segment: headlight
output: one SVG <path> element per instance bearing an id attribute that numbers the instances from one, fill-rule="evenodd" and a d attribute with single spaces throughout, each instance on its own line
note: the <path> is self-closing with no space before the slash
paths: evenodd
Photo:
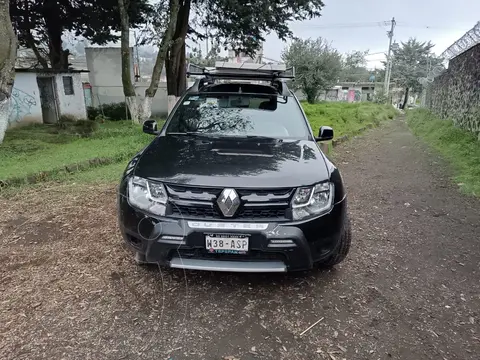
<path id="1" fill-rule="evenodd" d="M 160 183 L 149 181 L 139 177 L 135 176 L 130 178 L 128 185 L 128 198 L 131 205 L 154 214 L 163 216 L 165 215 L 166 205 L 168 198 L 164 185 Z"/>
<path id="2" fill-rule="evenodd" d="M 294 220 L 300 220 L 308 217 L 320 215 L 331 210 L 334 192 L 334 184 L 329 182 L 324 182 L 311 187 L 306 187 L 298 188 L 296 191 L 292 201 L 292 212 Z"/>

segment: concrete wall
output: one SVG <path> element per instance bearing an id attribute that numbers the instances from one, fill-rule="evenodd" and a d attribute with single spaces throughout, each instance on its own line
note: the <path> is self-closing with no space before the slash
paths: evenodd
<path id="1" fill-rule="evenodd" d="M 81 73 L 72 73 L 70 74 L 59 74 L 55 75 L 55 82 L 56 84 L 55 89 L 57 97 L 58 108 L 60 115 L 72 115 L 78 118 L 82 119 L 86 119 L 87 117 L 83 87 L 81 76 Z M 70 95 L 65 94 L 63 79 L 64 76 L 71 76 L 73 81 L 74 94 Z"/>
<path id="2" fill-rule="evenodd" d="M 452 119 L 456 125 L 464 129 L 480 134 L 480 43 L 469 50 L 450 60 L 448 69 L 434 80 L 427 90 L 426 105 L 429 108 L 441 118 Z"/>
<path id="3" fill-rule="evenodd" d="M 117 103 L 125 101 L 121 76 L 121 50 L 118 48 L 86 48 L 86 60 L 89 72 L 89 81 L 92 88 L 92 104 L 96 107 L 103 104 Z M 152 116 L 158 116 L 165 117 L 168 112 L 167 87 L 166 82 L 160 82 L 152 106 Z M 133 65 L 130 70 L 133 84 L 136 90 L 136 94 L 140 102 L 144 97 L 145 91 L 149 84 L 148 82 L 135 82 L 133 76 Z M 131 50 L 131 65 L 133 62 L 133 50 Z M 194 82 L 188 82 L 187 87 L 192 85 Z"/>
<path id="4" fill-rule="evenodd" d="M 121 76 L 121 49 L 117 47 L 114 48 L 86 48 L 86 59 L 89 72 L 89 81 L 92 87 L 92 98 L 93 106 L 97 107 L 102 104 L 125 102 Z M 161 81 L 152 105 L 152 116 L 166 116 L 168 108 L 166 83 Z M 132 75 L 132 81 L 136 89 L 137 96 L 141 99 L 144 97 L 145 90 L 150 84 L 145 82 L 135 82 L 133 76 L 133 49 L 131 49 L 131 62 L 132 66 L 130 72 Z"/>
<path id="5" fill-rule="evenodd" d="M 37 73 L 24 73 L 18 72 L 15 74 L 14 85 L 11 100 L 9 118 L 9 128 L 20 123 L 42 123 L 42 112 L 39 91 L 36 79 Z"/>
<path id="6" fill-rule="evenodd" d="M 319 101 L 348 101 L 348 92 L 353 90 L 354 94 L 351 100 L 356 102 L 361 101 L 369 101 L 373 100 L 375 92 L 373 85 L 368 87 L 368 89 L 362 89 L 362 87 L 366 87 L 368 86 L 343 86 L 348 88 L 348 90 L 343 90 L 341 84 L 335 88 L 328 89 L 327 91 L 321 91 L 316 99 Z M 300 101 L 308 99 L 302 90 L 296 90 L 295 94 Z"/>
<path id="7" fill-rule="evenodd" d="M 92 98 L 93 106 L 97 106 L 108 103 L 116 103 L 124 101 L 124 97 L 121 76 L 121 49 L 117 47 L 109 48 L 85 48 L 87 67 L 89 71 L 89 81 L 92 88 Z M 133 75 L 133 50 L 131 47 L 131 66 L 130 73 L 134 82 Z"/>

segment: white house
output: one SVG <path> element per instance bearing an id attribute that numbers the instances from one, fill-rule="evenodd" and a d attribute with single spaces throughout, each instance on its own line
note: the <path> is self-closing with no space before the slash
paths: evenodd
<path id="1" fill-rule="evenodd" d="M 49 69 L 31 69 L 17 68 L 15 72 L 14 86 L 12 92 L 11 103 L 9 117 L 9 127 L 15 126 L 19 124 L 36 123 L 56 123 L 61 115 L 72 115 L 80 119 L 85 119 L 87 116 L 82 83 L 80 73 L 82 72 L 78 70 L 57 71 Z"/>

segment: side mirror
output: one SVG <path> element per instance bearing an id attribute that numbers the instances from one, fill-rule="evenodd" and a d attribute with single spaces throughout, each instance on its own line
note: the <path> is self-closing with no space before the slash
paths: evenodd
<path id="1" fill-rule="evenodd" d="M 155 120 L 146 120 L 143 124 L 143 132 L 149 134 L 156 135 L 159 133 L 157 124 Z"/>
<path id="2" fill-rule="evenodd" d="M 322 126 L 319 130 L 319 136 L 314 139 L 318 142 L 321 141 L 325 141 L 332 140 L 334 136 L 334 132 L 332 128 L 328 126 Z"/>

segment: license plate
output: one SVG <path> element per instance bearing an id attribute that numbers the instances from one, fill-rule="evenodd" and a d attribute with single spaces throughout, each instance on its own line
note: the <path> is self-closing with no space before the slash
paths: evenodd
<path id="1" fill-rule="evenodd" d="M 247 253 L 249 244 L 249 238 L 247 235 L 231 234 L 206 234 L 205 243 L 206 248 L 209 252 L 214 253 L 244 254 Z"/>

